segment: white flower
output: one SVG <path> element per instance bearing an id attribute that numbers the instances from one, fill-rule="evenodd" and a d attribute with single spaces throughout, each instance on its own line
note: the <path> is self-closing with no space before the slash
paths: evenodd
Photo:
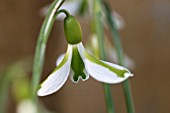
<path id="1" fill-rule="evenodd" d="M 65 53 L 64 57 L 61 56 L 57 62 L 57 66 L 58 65 L 54 71 L 49 76 L 41 85 L 41 87 L 38 91 L 37 94 L 40 96 L 45 96 L 53 93 L 59 90 L 64 84 L 68 78 L 70 71 L 72 71 L 73 72 L 71 76 L 72 81 L 76 83 L 81 79 L 84 81 L 88 79 L 89 77 L 89 75 L 95 79 L 101 82 L 105 83 L 114 84 L 119 83 L 127 79 L 128 77 L 133 76 L 129 70 L 125 68 L 118 65 L 100 60 L 97 59 L 88 54 L 81 42 L 80 43 L 71 45 L 72 44 L 68 44 L 68 46 L 66 54 Z"/>

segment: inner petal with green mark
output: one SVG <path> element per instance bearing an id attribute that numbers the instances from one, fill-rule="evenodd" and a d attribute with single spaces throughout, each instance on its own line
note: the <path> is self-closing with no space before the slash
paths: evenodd
<path id="1" fill-rule="evenodd" d="M 82 78 L 83 80 L 87 79 L 87 77 L 85 71 L 85 66 L 83 61 L 78 51 L 77 46 L 73 46 L 73 52 L 72 56 L 71 67 L 74 73 L 72 74 L 74 74 L 73 77 L 74 82 L 78 82 L 79 78 Z"/>

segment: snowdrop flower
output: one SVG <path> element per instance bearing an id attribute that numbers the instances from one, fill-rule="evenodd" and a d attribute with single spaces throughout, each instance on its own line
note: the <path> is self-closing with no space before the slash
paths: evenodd
<path id="1" fill-rule="evenodd" d="M 119 83 L 125 80 L 129 77 L 133 76 L 129 70 L 121 66 L 108 62 L 100 60 L 97 59 L 91 56 L 85 49 L 82 43 L 82 33 L 80 25 L 76 19 L 72 16 L 70 15 L 65 18 L 64 23 L 64 28 L 66 39 L 68 43 L 67 51 L 64 57 L 60 57 L 59 59 L 60 59 L 57 64 L 58 65 L 54 71 L 49 76 L 41 85 L 41 86 L 37 93 L 40 96 L 45 96 L 53 93 L 59 90 L 64 84 L 68 78 L 69 76 L 70 71 L 72 71 L 72 81 L 76 83 L 81 79 L 84 81 L 88 79 L 90 74 L 90 76 L 98 81 L 105 83 L 114 84 Z"/>

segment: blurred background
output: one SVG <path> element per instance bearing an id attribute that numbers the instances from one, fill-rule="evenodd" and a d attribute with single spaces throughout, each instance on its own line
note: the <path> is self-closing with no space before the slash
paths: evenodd
<path id="1" fill-rule="evenodd" d="M 170 82 L 170 43 L 170 1 L 168 0 L 117 0 L 110 0 L 111 5 L 113 10 L 115 10 L 122 16 L 125 21 L 125 28 L 120 31 L 124 50 L 135 63 L 136 67 L 132 70 L 135 75 L 133 78 L 130 78 L 132 88 L 132 92 L 135 105 L 136 113 L 168 113 L 170 110 L 170 88 L 169 90 Z M 40 9 L 46 5 L 52 2 L 52 0 L 26 0 L 22 1 L 18 0 L 0 0 L 0 72 L 4 71 L 9 64 L 28 57 L 33 57 L 37 39 L 41 25 L 44 19 L 44 17 L 40 15 Z M 74 84 L 69 79 L 62 89 L 54 94 L 46 97 L 39 98 L 49 110 L 55 113 L 106 113 L 105 101 L 103 93 L 103 85 L 91 78 L 87 81 Z M 66 42 L 64 38 L 63 27 L 62 21 L 57 21 L 54 26 L 48 42 L 45 64 L 41 80 L 44 80 L 50 72 L 54 69 L 57 56 L 64 52 L 66 48 Z M 120 85 L 112 85 L 112 90 L 114 99 L 116 113 L 126 113 L 126 109 L 123 92 L 121 83 Z M 12 94 L 11 87 L 9 89 L 9 94 L 7 104 L 8 113 L 15 113 L 16 107 L 16 102 Z M 88 28 L 90 24 L 86 21 L 80 19 L 83 31 L 84 39 L 85 43 L 88 38 L 90 32 Z M 31 72 L 28 73 L 31 77 Z M 0 78 L 4 78 L 1 75 Z"/>

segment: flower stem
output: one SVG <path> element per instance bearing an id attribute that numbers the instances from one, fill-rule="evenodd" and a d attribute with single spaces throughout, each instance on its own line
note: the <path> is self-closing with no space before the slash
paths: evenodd
<path id="1" fill-rule="evenodd" d="M 68 11 L 64 9 L 62 9 L 58 11 L 57 14 L 57 15 L 61 13 L 63 13 L 67 16 L 69 16 L 70 15 Z"/>
<path id="2" fill-rule="evenodd" d="M 115 25 L 112 17 L 111 10 L 107 2 L 104 2 L 105 9 L 106 15 L 107 13 L 108 24 L 110 27 L 112 35 L 112 40 L 116 48 L 117 52 L 117 54 L 119 65 L 124 66 L 123 50 L 121 42 L 120 34 L 119 33 L 115 27 Z M 125 96 L 127 109 L 128 113 L 135 113 L 134 106 L 132 98 L 130 85 L 129 80 L 126 80 L 123 84 L 123 88 Z"/>
<path id="3" fill-rule="evenodd" d="M 112 95 L 111 88 L 109 84 L 104 84 L 105 100 L 106 100 L 107 108 L 107 112 L 110 113 L 115 113 L 114 108 L 113 100 Z"/>
<path id="4" fill-rule="evenodd" d="M 95 14 L 94 16 L 95 30 L 98 38 L 99 44 L 100 55 L 101 59 L 106 60 L 106 55 L 104 45 L 104 34 L 103 30 L 104 31 L 101 19 L 101 15 L 100 8 L 99 8 L 101 5 L 101 0 L 96 0 L 94 4 L 95 5 L 94 10 L 94 14 Z M 104 84 L 104 89 L 106 104 L 107 108 L 107 112 L 110 113 L 115 113 L 114 108 L 112 95 L 110 85 L 108 84 Z"/>
<path id="5" fill-rule="evenodd" d="M 34 61 L 33 70 L 33 74 L 31 83 L 32 93 L 32 97 L 33 101 L 36 101 L 37 99 L 36 92 L 39 86 L 40 76 L 42 72 L 44 61 L 45 56 L 45 52 L 47 41 L 53 25 L 55 21 L 56 17 L 56 14 L 58 10 L 65 0 L 55 0 L 49 9 L 46 17 L 41 28 L 37 43 L 35 52 Z"/>

